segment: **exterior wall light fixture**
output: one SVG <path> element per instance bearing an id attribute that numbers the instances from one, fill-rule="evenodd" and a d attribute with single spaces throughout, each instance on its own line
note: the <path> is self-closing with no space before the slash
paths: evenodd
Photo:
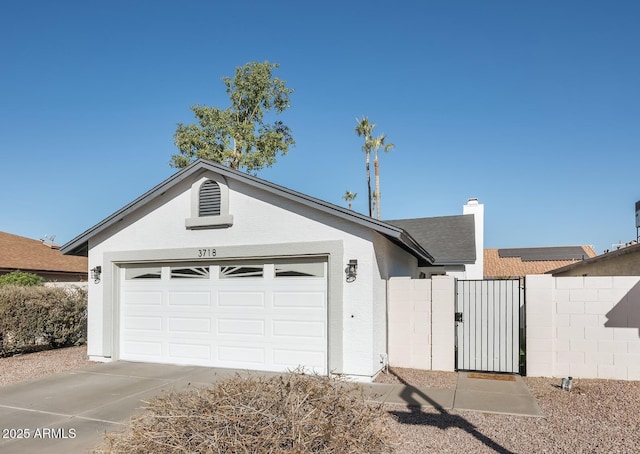
<path id="1" fill-rule="evenodd" d="M 348 265 L 345 269 L 346 277 L 346 281 L 348 282 L 352 282 L 356 280 L 357 272 L 357 267 L 358 263 L 357 259 L 350 259 Z"/>
<path id="2" fill-rule="evenodd" d="M 90 270 L 91 276 L 91 277 L 94 281 L 96 284 L 100 282 L 101 278 L 101 266 L 96 266 Z"/>

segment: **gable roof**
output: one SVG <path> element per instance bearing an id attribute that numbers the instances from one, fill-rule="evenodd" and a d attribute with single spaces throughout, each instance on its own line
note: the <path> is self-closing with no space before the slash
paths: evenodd
<path id="1" fill-rule="evenodd" d="M 475 230 L 474 214 L 423 218 L 392 220 L 386 222 L 401 228 L 407 232 L 424 248 L 429 251 L 434 258 L 433 265 L 450 265 L 475 263 L 476 259 Z"/>
<path id="2" fill-rule="evenodd" d="M 239 181 L 250 186 L 288 199 L 348 221 L 371 229 L 383 235 L 416 257 L 420 265 L 432 264 L 434 259 L 431 254 L 406 232 L 398 227 L 324 201 L 253 176 L 210 161 L 200 159 L 181 170 L 113 214 L 62 246 L 62 253 L 72 255 L 88 255 L 88 240 L 110 227 L 125 217 L 163 194 L 167 190 L 190 177 L 208 171 L 213 171 L 231 180 Z"/>
<path id="3" fill-rule="evenodd" d="M 533 274 L 543 274 L 551 270 L 597 255 L 592 246 L 560 246 L 555 247 L 512 248 L 494 249 L 484 249 L 484 278 L 520 277 Z"/>
<path id="4" fill-rule="evenodd" d="M 63 255 L 58 246 L 16 235 L 4 232 L 0 232 L 0 270 L 5 271 L 11 271 L 18 270 L 28 272 L 46 272 L 82 274 L 88 274 L 88 266 L 87 259 L 83 257 L 72 257 Z"/>

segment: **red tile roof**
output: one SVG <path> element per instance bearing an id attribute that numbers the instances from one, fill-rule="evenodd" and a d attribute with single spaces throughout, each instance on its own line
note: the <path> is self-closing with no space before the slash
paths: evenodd
<path id="1" fill-rule="evenodd" d="M 575 259 L 567 260 L 545 260 L 523 261 L 521 257 L 500 257 L 499 249 L 484 249 L 484 278 L 514 278 L 534 274 L 543 274 L 551 270 L 575 263 L 580 260 Z M 597 254 L 594 249 L 590 246 L 581 246 L 585 253 L 585 258 L 595 257 Z"/>
<path id="2" fill-rule="evenodd" d="M 60 251 L 58 246 L 40 241 L 3 232 L 0 232 L 0 270 L 19 270 L 27 272 L 35 272 L 39 271 L 69 273 L 82 273 L 86 274 L 88 271 L 88 261 L 86 257 L 69 256 L 63 255 Z"/>

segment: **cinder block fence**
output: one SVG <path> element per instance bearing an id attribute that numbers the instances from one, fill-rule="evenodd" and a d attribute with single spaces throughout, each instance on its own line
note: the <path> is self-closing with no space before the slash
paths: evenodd
<path id="1" fill-rule="evenodd" d="M 596 378 L 640 380 L 640 277 L 554 277 L 550 275 L 533 275 L 525 277 L 526 331 L 526 371 L 529 376 Z M 455 279 L 447 276 L 435 276 L 430 279 L 391 278 L 388 283 L 388 342 L 389 362 L 391 366 L 432 370 L 451 371 L 455 370 Z"/>
<path id="2" fill-rule="evenodd" d="M 598 378 L 640 380 L 640 277 L 553 277 L 549 275 L 526 276 L 526 342 L 527 376 Z"/>
<path id="3" fill-rule="evenodd" d="M 455 331 L 454 315 L 455 307 L 455 279 L 448 276 L 435 276 L 430 279 L 391 278 L 388 283 L 388 293 L 389 303 L 388 322 L 389 362 L 391 366 L 431 370 L 454 371 Z"/>

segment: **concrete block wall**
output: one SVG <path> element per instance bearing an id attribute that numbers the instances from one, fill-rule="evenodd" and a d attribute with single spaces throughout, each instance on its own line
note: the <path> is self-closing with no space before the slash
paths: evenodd
<path id="1" fill-rule="evenodd" d="M 640 380 L 640 277 L 619 277 L 614 276 L 598 277 L 553 277 L 549 275 L 526 276 L 527 364 L 527 375 L 534 376 L 622 379 L 627 380 Z"/>
<path id="2" fill-rule="evenodd" d="M 431 369 L 431 281 L 426 279 L 412 279 L 408 277 L 395 277 L 388 280 L 388 343 L 389 365 L 404 368 Z"/>
<path id="3" fill-rule="evenodd" d="M 455 303 L 456 293 L 455 278 L 448 276 L 432 276 L 432 315 L 433 319 L 432 324 L 432 360 L 431 369 L 442 371 L 455 371 Z"/>
<path id="4" fill-rule="evenodd" d="M 412 279 L 405 277 L 389 278 L 388 283 L 388 342 L 389 362 L 391 366 L 432 370 L 454 371 L 455 331 L 454 315 L 455 307 L 455 279 L 448 276 L 435 276 L 431 279 Z"/>

